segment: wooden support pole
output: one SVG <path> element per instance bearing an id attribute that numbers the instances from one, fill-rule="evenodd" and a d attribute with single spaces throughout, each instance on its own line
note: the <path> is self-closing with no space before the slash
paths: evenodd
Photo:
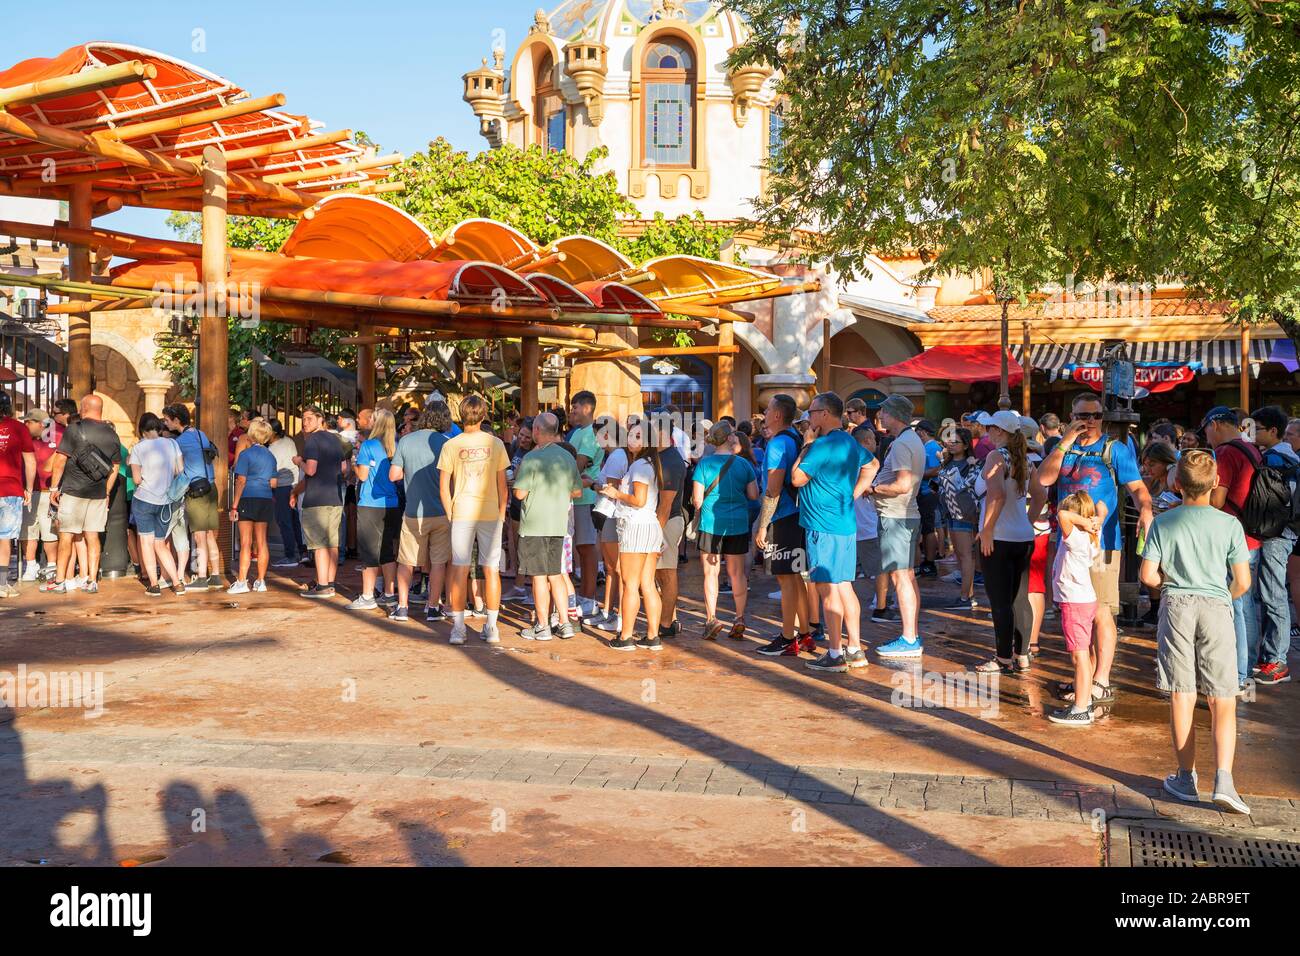
<path id="1" fill-rule="evenodd" d="M 817 389 L 823 392 L 831 390 L 830 380 L 831 370 L 831 326 L 829 316 L 823 318 L 822 325 L 823 345 L 820 370 L 817 376 Z"/>
<path id="2" fill-rule="evenodd" d="M 1025 316 L 1022 320 L 1022 414 L 1027 417 L 1031 415 L 1032 396 L 1031 381 L 1032 377 L 1031 373 L 1032 369 L 1030 356 L 1031 346 L 1031 336 L 1029 319 Z"/>
<path id="3" fill-rule="evenodd" d="M 360 407 L 369 407 L 373 408 L 376 400 L 375 387 L 375 344 L 364 343 L 357 346 L 357 381 Z"/>
<path id="4" fill-rule="evenodd" d="M 1249 414 L 1250 410 L 1250 346 L 1251 336 L 1249 324 L 1243 321 L 1241 327 L 1240 347 L 1241 353 L 1240 383 L 1239 396 L 1239 406 Z"/>
<path id="5" fill-rule="evenodd" d="M 537 337 L 528 336 L 521 339 L 521 386 L 520 413 L 525 416 L 535 416 L 538 412 L 538 388 L 541 364 L 540 351 L 540 344 Z"/>
<path id="6" fill-rule="evenodd" d="M 210 147 L 204 150 L 202 165 L 203 190 L 201 275 L 204 292 L 204 309 L 200 321 L 198 403 L 200 428 L 217 447 L 218 452 L 213 463 L 220 515 L 224 518 L 227 501 L 227 459 L 229 396 L 228 367 L 228 323 L 226 307 L 227 203 L 226 158 L 218 148 Z M 229 554 L 231 527 L 229 520 L 219 520 L 218 537 L 223 554 Z"/>
<path id="7" fill-rule="evenodd" d="M 718 416 L 735 416 L 735 353 L 740 350 L 735 344 L 734 325 L 724 322 L 718 329 L 717 386 L 717 398 L 716 407 Z"/>
<path id="8" fill-rule="evenodd" d="M 91 320 L 88 313 L 68 315 L 69 384 L 72 398 L 78 402 L 93 391 L 93 363 L 91 351 Z M 69 221 L 74 228 L 91 229 L 93 213 L 92 189 L 89 183 L 73 185 L 69 205 Z M 69 244 L 69 280 L 88 284 L 91 277 L 90 245 L 85 243 Z M 89 302 L 89 295 L 77 294 L 74 299 Z"/>

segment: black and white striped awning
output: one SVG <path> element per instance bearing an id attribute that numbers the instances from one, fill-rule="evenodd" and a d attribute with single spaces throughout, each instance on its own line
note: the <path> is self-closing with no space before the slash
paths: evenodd
<path id="1" fill-rule="evenodd" d="M 1227 337 L 1210 340 L 1146 342 L 1128 343 L 1129 357 L 1136 362 L 1154 362 L 1201 363 L 1201 374 L 1239 375 L 1241 367 L 1240 339 Z M 1099 362 L 1105 347 L 1100 341 L 1065 345 L 1039 344 L 1030 346 L 1030 362 L 1033 368 L 1046 372 L 1050 380 L 1054 381 L 1061 377 L 1064 366 Z M 1273 340 L 1251 339 L 1249 361 L 1254 364 L 1268 361 L 1273 345 Z M 1021 346 L 1013 345 L 1010 350 L 1017 361 L 1021 360 Z"/>

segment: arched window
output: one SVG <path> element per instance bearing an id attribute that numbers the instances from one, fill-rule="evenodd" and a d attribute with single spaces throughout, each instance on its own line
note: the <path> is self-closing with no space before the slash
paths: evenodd
<path id="1" fill-rule="evenodd" d="M 693 167 L 695 162 L 694 101 L 697 76 L 693 54 L 688 44 L 675 38 L 664 38 L 649 45 L 645 55 L 642 80 L 644 88 L 643 123 L 644 160 L 645 166 Z"/>
<path id="2" fill-rule="evenodd" d="M 544 149 L 563 151 L 566 147 L 567 116 L 564 102 L 555 83 L 554 58 L 548 53 L 542 60 L 537 70 L 533 113 L 535 142 Z"/>

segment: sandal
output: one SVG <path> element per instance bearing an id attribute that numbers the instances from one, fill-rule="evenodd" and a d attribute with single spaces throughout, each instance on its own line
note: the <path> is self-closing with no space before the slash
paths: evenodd
<path id="1" fill-rule="evenodd" d="M 714 641 L 724 629 L 723 623 L 715 619 L 706 621 L 703 635 L 703 639 L 707 641 Z"/>
<path id="2" fill-rule="evenodd" d="M 1113 686 L 1102 685 L 1094 682 L 1092 686 L 1093 691 L 1092 698 L 1092 704 L 1105 704 L 1114 703 L 1116 695 Z M 1076 698 L 1073 682 L 1066 682 L 1058 685 L 1058 693 L 1059 699 L 1072 703 Z M 1100 696 L 1095 692 L 1101 691 Z"/>
<path id="3" fill-rule="evenodd" d="M 734 621 L 729 633 L 729 638 L 733 640 L 743 640 L 746 628 L 745 618 L 738 618 Z"/>
<path id="4" fill-rule="evenodd" d="M 978 665 L 973 669 L 978 673 L 1015 673 L 1014 662 L 1010 661 L 1004 661 L 997 657 Z"/>

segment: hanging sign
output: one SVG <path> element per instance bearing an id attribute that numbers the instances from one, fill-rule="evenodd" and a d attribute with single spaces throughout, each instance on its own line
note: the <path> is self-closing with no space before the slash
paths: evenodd
<path id="1" fill-rule="evenodd" d="M 1134 389 L 1145 390 L 1148 394 L 1168 391 L 1180 385 L 1193 381 L 1202 363 L 1159 362 L 1155 363 L 1137 363 L 1134 372 Z M 1063 369 L 1073 381 L 1085 385 L 1097 391 L 1102 391 L 1104 380 L 1104 369 L 1100 364 L 1089 363 L 1083 364 L 1066 365 Z"/>

